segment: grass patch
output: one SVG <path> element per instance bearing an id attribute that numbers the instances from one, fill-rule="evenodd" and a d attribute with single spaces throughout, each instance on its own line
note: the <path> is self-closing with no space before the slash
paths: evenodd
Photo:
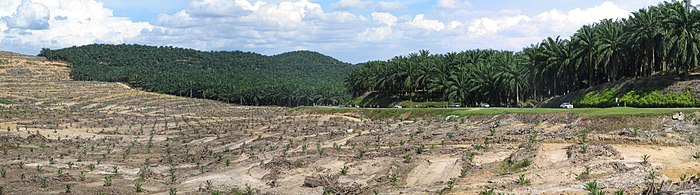
<path id="1" fill-rule="evenodd" d="M 400 109 L 390 108 L 371 109 L 357 108 L 346 108 L 316 107 L 305 106 L 303 107 L 297 107 L 297 109 L 307 110 L 325 113 L 340 113 L 357 112 L 363 114 L 371 119 L 380 119 L 391 118 L 399 116 L 408 117 L 441 116 L 455 115 L 459 116 L 482 115 L 517 114 L 537 114 L 560 113 L 565 113 L 578 114 L 586 116 L 598 117 L 607 116 L 645 116 L 664 115 L 682 112 L 699 112 L 700 108 L 643 108 L 625 107 L 603 108 L 583 108 L 565 109 L 543 108 L 531 108 L 513 109 L 497 108 L 475 109 L 453 108 L 404 108 Z"/>
<path id="2" fill-rule="evenodd" d="M 12 104 L 12 102 L 6 99 L 4 99 L 0 98 L 0 104 Z"/>
<path id="3" fill-rule="evenodd" d="M 417 102 L 407 101 L 403 101 L 399 103 L 398 104 L 405 108 L 443 108 L 448 107 L 448 102 Z"/>
<path id="4" fill-rule="evenodd" d="M 508 160 L 502 162 L 500 167 L 496 169 L 496 172 L 501 173 L 518 173 L 524 171 L 526 167 L 530 166 L 532 163 L 532 161 L 526 158 L 521 161 L 517 162 L 513 162 Z"/>

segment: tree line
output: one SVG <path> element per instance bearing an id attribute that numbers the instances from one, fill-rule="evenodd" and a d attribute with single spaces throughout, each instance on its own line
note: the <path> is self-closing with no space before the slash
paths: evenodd
<path id="1" fill-rule="evenodd" d="M 490 50 L 472 50 L 442 54 L 431 54 L 427 49 L 404 56 L 398 56 L 386 61 L 372 61 L 362 64 L 347 77 L 345 83 L 352 96 L 357 97 L 369 92 L 376 92 L 404 99 L 423 101 L 442 101 L 457 102 L 472 105 L 483 102 L 499 105 L 515 105 L 524 100 L 542 100 L 549 97 L 566 94 L 572 91 L 622 79 L 665 74 L 674 74 L 687 79 L 688 73 L 697 69 L 700 52 L 700 12 L 689 0 L 662 3 L 633 12 L 630 17 L 616 20 L 606 19 L 593 24 L 585 25 L 569 38 L 549 37 L 518 52 Z"/>
<path id="2" fill-rule="evenodd" d="M 77 80 L 120 82 L 149 91 L 189 97 L 212 99 L 247 105 L 276 105 L 291 106 L 321 104 L 337 104 L 348 101 L 350 97 L 343 83 L 343 78 L 351 72 L 354 66 L 316 52 L 304 51 L 290 52 L 272 56 L 266 56 L 254 53 L 237 51 L 206 52 L 183 48 L 136 45 L 116 45 L 94 44 L 85 46 L 65 48 L 57 50 L 43 49 L 39 55 L 51 60 L 68 61 L 71 65 L 70 77 Z"/>

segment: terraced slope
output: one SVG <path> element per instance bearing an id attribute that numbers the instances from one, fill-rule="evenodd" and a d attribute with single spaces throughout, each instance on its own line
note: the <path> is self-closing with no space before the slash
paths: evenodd
<path id="1" fill-rule="evenodd" d="M 215 192 L 270 194 L 320 194 L 326 192 L 345 194 L 370 194 L 376 191 L 382 194 L 434 194 L 438 193 L 471 194 L 488 191 L 524 194 L 584 194 L 584 184 L 595 181 L 608 193 L 623 189 L 628 193 L 638 193 L 644 190 L 657 190 L 687 192 L 698 189 L 700 162 L 697 158 L 698 113 L 685 113 L 684 121 L 672 120 L 670 116 L 616 116 L 596 117 L 565 113 L 480 115 L 454 118 L 400 118 L 369 120 L 356 113 L 339 113 L 275 107 L 252 107 L 138 91 L 117 83 L 69 80 L 67 65 L 22 57 L 0 58 L 0 111 L 0 184 L 3 194 L 61 194 L 69 190 L 76 194 L 136 194 L 137 185 L 141 190 L 140 194 L 166 194 L 173 191 L 182 194 L 211 194 Z M 674 182 L 659 185 L 668 179 Z M 649 156 L 644 164 L 643 155 Z"/>

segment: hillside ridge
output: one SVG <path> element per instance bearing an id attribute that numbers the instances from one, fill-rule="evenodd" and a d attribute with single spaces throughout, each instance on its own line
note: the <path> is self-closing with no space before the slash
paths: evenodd
<path id="1" fill-rule="evenodd" d="M 310 51 L 296 51 L 270 56 L 250 52 L 236 51 L 203 51 L 165 46 L 93 44 L 56 50 L 44 49 L 40 55 L 50 60 L 59 60 L 68 62 L 73 65 L 71 69 L 71 77 L 78 80 L 122 82 L 131 86 L 151 91 L 189 97 L 204 98 L 249 105 L 276 105 L 289 106 L 323 104 L 338 104 L 350 98 L 344 87 L 344 79 L 353 69 L 354 65 L 340 61 L 329 56 Z"/>

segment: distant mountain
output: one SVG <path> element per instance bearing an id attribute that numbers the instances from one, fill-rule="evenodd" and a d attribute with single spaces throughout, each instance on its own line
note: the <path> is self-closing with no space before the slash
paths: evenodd
<path id="1" fill-rule="evenodd" d="M 39 55 L 51 60 L 62 60 L 72 64 L 71 77 L 77 80 L 88 80 L 118 82 L 124 82 L 131 86 L 151 91 L 191 97 L 206 98 L 251 105 L 280 105 L 289 106 L 318 104 L 335 104 L 347 101 L 350 97 L 346 90 L 343 82 L 353 69 L 353 65 L 313 51 L 295 51 L 272 56 L 267 56 L 251 52 L 233 51 L 213 51 L 209 52 L 173 47 L 134 45 L 116 45 L 94 44 L 85 46 L 65 48 L 57 50 L 43 49 Z"/>

